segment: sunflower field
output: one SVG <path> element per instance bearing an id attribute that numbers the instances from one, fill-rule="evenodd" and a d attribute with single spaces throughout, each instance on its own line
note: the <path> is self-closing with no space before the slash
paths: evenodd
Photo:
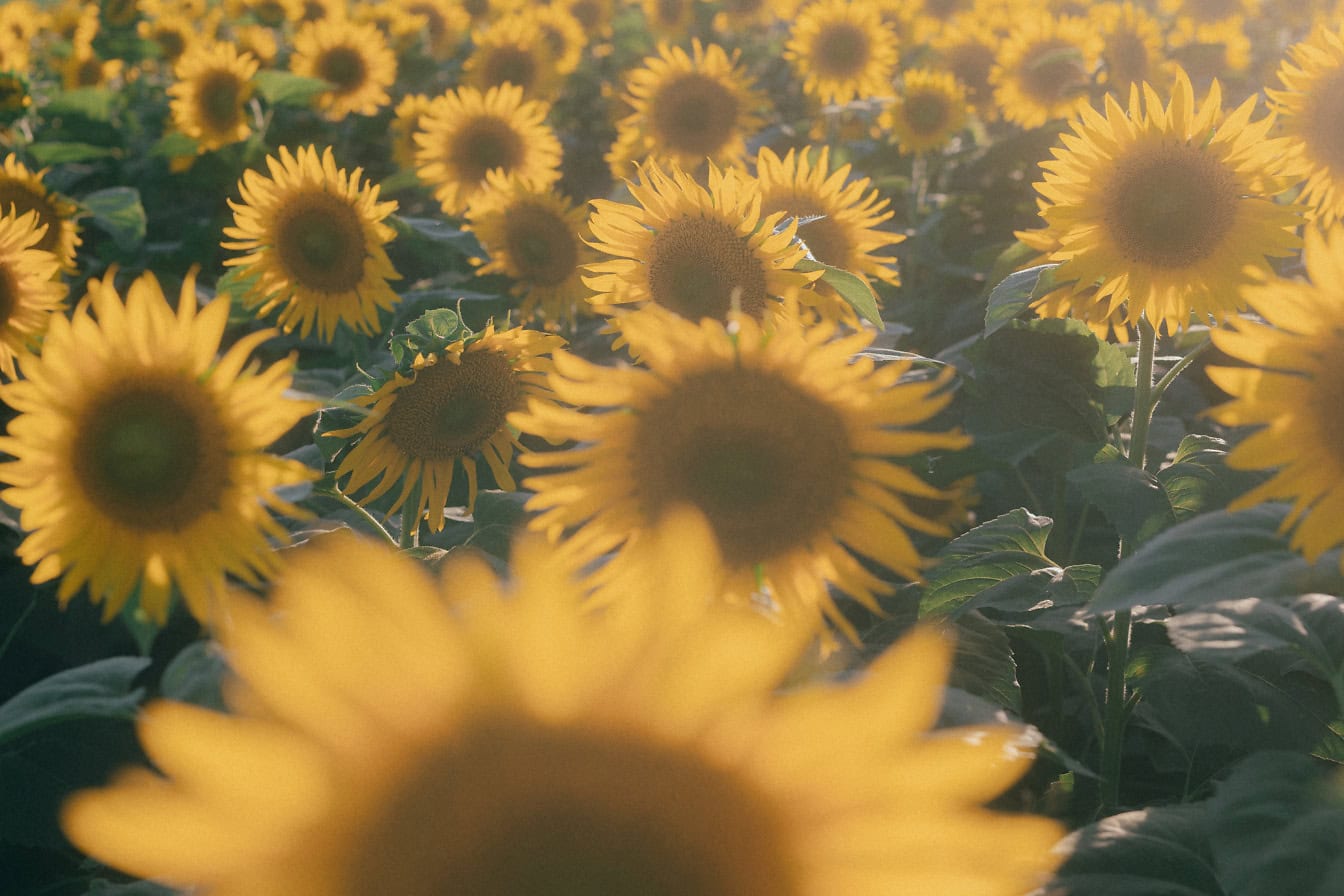
<path id="1" fill-rule="evenodd" d="M 1298 0 L 5 0 L 0 13 L 0 896 L 1338 896 L 1344 892 L 1344 1 Z"/>

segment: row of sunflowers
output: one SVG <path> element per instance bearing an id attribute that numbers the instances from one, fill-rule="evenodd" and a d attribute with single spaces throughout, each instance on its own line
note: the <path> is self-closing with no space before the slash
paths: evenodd
<path id="1" fill-rule="evenodd" d="M 777 0 L 61 0 L 0 4 L 0 541 L 0 894 L 63 896 L 466 894 L 473 896 L 836 896 L 924 891 L 971 896 L 1250 896 L 1344 892 L 1344 421 L 1344 9 L 1337 0 Z"/>

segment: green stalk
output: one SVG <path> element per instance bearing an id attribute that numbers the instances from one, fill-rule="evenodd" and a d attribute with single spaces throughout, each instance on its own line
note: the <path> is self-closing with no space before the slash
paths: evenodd
<path id="1" fill-rule="evenodd" d="M 408 496 L 401 509 L 401 526 L 398 546 L 403 549 L 419 546 L 420 515 L 418 514 L 419 496 L 420 490 L 418 484 Z"/>
<path id="2" fill-rule="evenodd" d="M 1108 814 L 1118 809 L 1124 735 L 1129 713 L 1126 679 L 1133 617 L 1128 609 L 1115 612 L 1109 637 L 1106 641 L 1107 659 L 1107 682 L 1103 720 L 1101 770 L 1101 795 L 1102 811 Z M 1155 330 L 1146 317 L 1141 317 L 1138 326 L 1139 339 L 1132 429 L 1128 457 L 1129 462 L 1140 469 L 1144 467 L 1150 425 L 1157 396 L 1154 389 L 1154 361 L 1157 338 Z M 1127 551 L 1129 546 L 1121 544 L 1122 557 Z"/>
<path id="3" fill-rule="evenodd" d="M 391 545 L 396 546 L 397 541 L 369 510 L 351 498 L 338 488 L 334 487 L 328 491 L 324 490 L 323 494 L 329 494 L 338 500 L 349 509 L 355 512 L 369 524 L 370 528 Z"/>

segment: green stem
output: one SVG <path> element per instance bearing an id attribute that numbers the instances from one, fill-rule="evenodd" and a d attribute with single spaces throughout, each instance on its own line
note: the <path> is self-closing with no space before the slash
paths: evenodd
<path id="1" fill-rule="evenodd" d="M 1210 340 L 1202 343 L 1179 360 L 1162 376 L 1153 387 L 1150 401 L 1154 408 L 1161 399 L 1167 389 L 1176 378 L 1182 372 L 1202 354 L 1212 346 L 1212 341 Z"/>
<path id="2" fill-rule="evenodd" d="M 332 488 L 330 494 L 351 510 L 355 512 L 369 524 L 371 528 L 391 545 L 397 546 L 397 541 L 371 512 L 337 488 Z"/>
<path id="3" fill-rule="evenodd" d="M 1109 814 L 1119 807 L 1124 734 L 1130 710 L 1126 679 L 1132 629 L 1132 616 L 1130 610 L 1119 610 L 1115 614 L 1109 635 L 1105 643 L 1107 655 L 1107 682 L 1104 707 L 1101 767 L 1101 793 L 1102 811 Z M 1138 326 L 1139 339 L 1132 429 L 1128 457 L 1129 462 L 1140 469 L 1144 469 L 1150 425 L 1158 393 L 1154 387 L 1153 372 L 1157 338 L 1155 329 L 1145 317 L 1141 317 Z M 1125 555 L 1131 546 L 1121 543 L 1121 556 Z"/>
<path id="4" fill-rule="evenodd" d="M 407 497 L 401 508 L 401 527 L 398 547 L 403 549 L 418 546 L 419 540 L 420 516 L 418 512 L 420 488 L 416 486 Z"/>

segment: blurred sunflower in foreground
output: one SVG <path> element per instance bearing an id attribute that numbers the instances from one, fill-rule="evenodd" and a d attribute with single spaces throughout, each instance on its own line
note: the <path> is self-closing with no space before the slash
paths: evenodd
<path id="1" fill-rule="evenodd" d="M 279 307 L 278 324 L 287 332 L 297 327 L 305 338 L 315 325 L 321 338 L 330 342 L 339 322 L 365 334 L 379 331 L 379 311 L 392 308 L 400 299 L 387 281 L 399 278 L 384 249 L 395 233 L 383 220 L 396 209 L 396 202 L 378 202 L 379 187 L 362 182 L 362 169 L 338 169 L 329 146 L 321 152 L 309 145 L 293 153 L 283 146 L 278 157 L 267 156 L 270 179 L 253 170 L 246 171 L 239 185 L 242 203 L 230 202 L 236 226 L 224 228 L 224 248 L 249 254 L 225 260 L 225 266 L 237 266 L 248 285 L 242 302 L 262 316 Z"/>
<path id="2" fill-rule="evenodd" d="M 1292 182 L 1286 175 L 1284 140 L 1268 138 L 1271 116 L 1252 121 L 1257 99 L 1252 96 L 1231 112 L 1223 112 L 1220 86 L 1215 80 L 1203 102 L 1197 105 L 1189 78 L 1180 70 L 1166 105 L 1151 86 L 1132 89 L 1127 109 L 1107 95 L 1103 115 L 1088 106 L 1043 167 L 1045 180 L 1035 185 L 1043 200 L 1041 214 L 1048 225 L 1042 243 L 1059 242 L 1050 259 L 1062 263 L 1055 273 L 1056 282 L 1071 282 L 1071 299 L 1088 321 L 1106 319 L 1124 304 L 1129 326 L 1145 315 L 1152 325 L 1173 332 L 1190 326 L 1192 316 L 1219 321 L 1241 305 L 1240 287 L 1269 269 L 1268 257 L 1289 255 L 1299 244 L 1300 207 L 1273 201 Z"/>
<path id="3" fill-rule="evenodd" d="M 409 501 L 415 502 L 414 520 L 427 519 L 432 532 L 443 528 L 443 511 L 460 468 L 469 488 L 466 506 L 472 512 L 478 491 L 478 460 L 484 460 L 497 486 L 514 491 L 517 487 L 508 467 L 519 445 L 518 434 L 505 424 L 508 414 L 524 408 L 529 400 L 553 401 L 546 377 L 551 368 L 550 352 L 565 345 L 562 338 L 518 327 L 498 332 L 492 323 L 480 332 L 454 342 L 438 353 L 416 356 L 408 373 L 396 372 L 367 395 L 351 400 L 370 410 L 355 427 L 326 432 L 327 436 L 357 440 L 336 469 L 336 479 L 348 478 L 343 487 L 352 494 L 372 486 L 360 503 L 371 503 L 401 484 L 392 513 Z"/>
<path id="4" fill-rule="evenodd" d="M 779 689 L 807 640 L 748 609 L 709 603 L 709 578 L 691 560 L 709 550 L 701 528 L 687 518 L 646 547 L 648 566 L 660 569 L 624 601 L 594 615 L 551 552 L 534 540 L 516 545 L 512 579 L 502 583 L 481 558 L 448 559 L 436 585 L 416 564 L 383 547 L 339 534 L 298 552 L 267 604 L 240 597 L 219 637 L 237 680 L 230 696 L 236 716 L 163 700 L 150 705 L 138 720 L 142 746 L 160 773 L 128 768 L 106 788 L 78 793 L 64 808 L 64 829 L 80 848 L 122 870 L 216 896 L 425 896 L 455 892 L 478 896 L 731 894 L 735 896 L 877 896 L 918 891 L 953 896 L 1015 896 L 1039 885 L 1061 858 L 1051 850 L 1063 830 L 1048 819 L 990 811 L 980 806 L 1016 781 L 1032 763 L 1037 738 L 1019 726 L 991 725 L 933 731 L 951 658 L 950 644 L 930 631 L 915 632 L 846 684 Z"/>
<path id="5" fill-rule="evenodd" d="M 686 321 L 658 308 L 625 315 L 620 330 L 645 368 L 600 367 L 563 352 L 556 353 L 552 385 L 559 400 L 604 411 L 591 413 L 534 403 L 513 418 L 518 427 L 557 443 L 578 442 L 578 448 L 523 455 L 523 465 L 548 470 L 523 482 L 536 493 L 527 506 L 539 512 L 530 525 L 559 539 L 578 568 L 612 555 L 592 577 L 599 590 L 635 570 L 656 578 L 659 570 L 635 566 L 636 546 L 667 508 L 688 502 L 708 517 L 721 558 L 718 590 L 735 600 L 767 599 L 789 617 L 820 621 L 823 616 L 852 636 L 852 630 L 827 593 L 831 585 L 869 606 L 892 586 L 865 567 L 850 549 L 908 579 L 919 579 L 923 563 L 904 527 L 946 537 L 950 528 L 911 510 L 908 499 L 945 500 L 951 496 L 891 459 L 965 447 L 970 440 L 959 432 L 914 431 L 948 403 L 951 369 L 925 381 L 900 382 L 910 362 L 876 368 L 871 358 L 855 357 L 874 337 L 868 329 L 837 339 L 837 325 L 779 316 L 766 328 L 746 314 L 734 313 L 727 324 L 718 320 Z"/>
<path id="6" fill-rule="evenodd" d="M 269 512 L 298 513 L 274 491 L 312 478 L 303 464 L 265 454 L 265 448 L 316 407 L 284 396 L 291 383 L 292 361 L 261 369 L 248 363 L 250 353 L 274 331 L 261 331 L 243 337 L 217 358 L 229 310 L 228 299 L 217 299 L 198 312 L 194 276 L 185 281 L 175 313 L 151 274 L 134 281 L 123 304 L 110 275 L 90 284 L 88 300 L 70 319 L 53 314 L 40 357 L 23 365 L 25 379 L 0 387 L 0 399 L 18 412 L 0 446 L 13 460 L 0 465 L 4 499 L 20 510 L 20 524 L 28 534 L 15 553 L 34 569 L 33 582 L 61 579 L 56 597 L 65 605 L 83 586 L 111 619 L 137 591 L 141 609 L 162 624 L 175 587 L 198 619 L 215 619 L 229 575 L 255 585 L 279 565 L 271 540 L 289 537 Z"/>
<path id="7" fill-rule="evenodd" d="M 734 307 L 755 319 L 767 316 L 781 304 L 776 300 L 804 289 L 817 275 L 792 270 L 807 251 L 795 239 L 797 222 L 783 223 L 784 211 L 762 217 L 759 183 L 734 168 L 724 171 L 711 164 L 706 188 L 675 165 L 668 173 L 652 162 L 641 169 L 641 181 L 628 184 L 635 205 L 599 199 L 591 201 L 594 211 L 589 220 L 594 249 L 614 259 L 591 263 L 584 281 L 596 294 L 589 299 L 597 311 L 610 313 L 615 305 L 655 305 L 693 321 L 705 317 L 726 321 Z"/>
<path id="8" fill-rule="evenodd" d="M 1251 367 L 1212 367 L 1207 372 L 1214 383 L 1232 396 L 1232 400 L 1209 410 L 1209 415 L 1224 425 L 1258 427 L 1228 453 L 1228 466 L 1245 469 L 1279 469 L 1272 478 L 1234 501 L 1231 509 L 1248 507 L 1265 501 L 1291 500 L 1294 506 L 1283 526 L 1294 527 L 1292 546 L 1312 561 L 1331 548 L 1344 542 L 1344 416 L 1344 357 L 1340 350 L 1340 335 L 1344 330 L 1344 230 L 1337 226 L 1326 235 L 1308 228 L 1304 256 L 1310 283 L 1267 276 L 1244 290 L 1245 299 L 1264 322 L 1239 317 L 1212 332 L 1213 343 L 1229 356 Z"/>
<path id="9" fill-rule="evenodd" d="M 1284 89 L 1266 91 L 1278 115 L 1282 131 L 1291 138 L 1287 148 L 1301 169 L 1298 173 L 1305 178 L 1302 201 L 1309 206 L 1309 215 L 1326 227 L 1344 217 L 1344 114 L 1344 29 L 1343 25 L 1334 30 L 1320 29 L 1307 40 L 1291 47 L 1278 73 Z"/>

